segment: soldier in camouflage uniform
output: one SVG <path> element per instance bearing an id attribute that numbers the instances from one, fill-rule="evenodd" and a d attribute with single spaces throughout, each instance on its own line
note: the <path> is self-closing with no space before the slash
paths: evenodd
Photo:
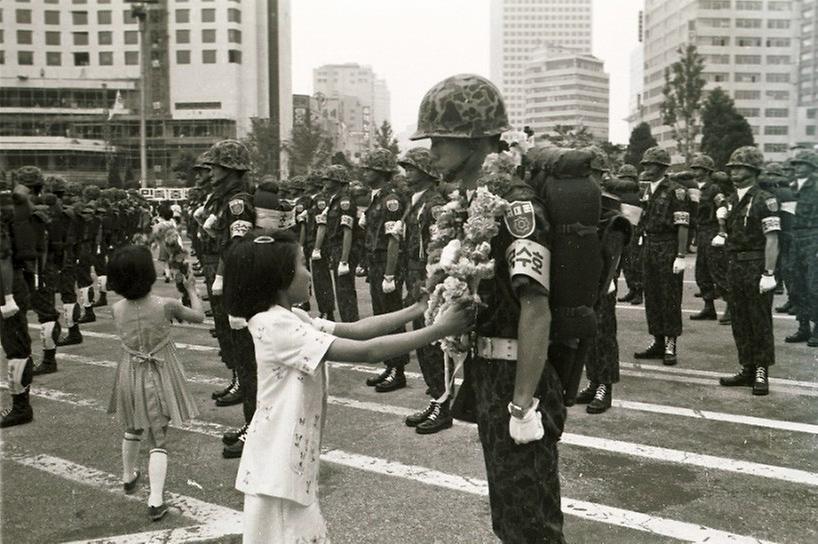
<path id="1" fill-rule="evenodd" d="M 722 386 L 752 386 L 752 395 L 768 395 L 768 367 L 775 363 L 772 318 L 772 298 L 776 284 L 774 269 L 778 254 L 778 233 L 780 229 L 779 204 L 774 195 L 761 189 L 757 184 L 758 175 L 763 171 L 763 154 L 754 146 L 745 146 L 733 151 L 727 166 L 732 181 L 736 189 L 727 199 L 726 234 L 726 248 L 729 256 L 728 279 L 730 286 L 729 297 L 732 310 L 732 330 L 737 349 L 741 370 L 737 375 L 719 379 Z"/>
<path id="2" fill-rule="evenodd" d="M 78 247 L 77 282 L 79 293 L 78 301 L 82 308 L 82 314 L 77 323 L 88 323 L 96 321 L 93 305 L 95 293 L 93 287 L 92 269 L 97 259 L 99 235 L 102 223 L 97 211 L 97 200 L 100 195 L 100 188 L 94 185 L 88 185 L 83 188 L 81 200 L 75 204 L 75 211 L 81 219 L 81 231 Z"/>
<path id="3" fill-rule="evenodd" d="M 387 149 L 376 149 L 365 156 L 362 161 L 362 175 L 364 184 L 372 190 L 372 200 L 361 219 L 366 231 L 365 245 L 367 261 L 367 275 L 370 291 L 373 314 L 380 315 L 399 310 L 402 306 L 403 271 L 399 267 L 401 234 L 399 230 L 400 222 L 406 209 L 406 202 L 402 193 L 392 180 L 397 170 L 396 157 Z M 375 387 L 376 392 L 389 392 L 405 387 L 406 383 L 404 369 L 409 360 L 408 354 L 384 361 L 385 369 L 380 375 L 366 379 L 366 385 Z M 402 327 L 392 332 L 397 333 L 406 330 Z"/>
<path id="4" fill-rule="evenodd" d="M 797 202 L 792 228 L 792 255 L 793 288 L 790 297 L 795 307 L 799 328 L 793 335 L 787 337 L 785 341 L 791 343 L 807 342 L 809 347 L 818 347 L 818 257 L 818 182 L 818 152 L 803 150 L 798 152 L 790 162 L 794 169 L 795 180 L 794 189 Z M 810 335 L 810 321 L 815 325 Z"/>
<path id="5" fill-rule="evenodd" d="M 81 308 L 78 302 L 76 286 L 77 261 L 79 240 L 81 236 L 83 221 L 79 215 L 75 206 L 81 187 L 75 183 L 63 184 L 61 179 L 54 183 L 52 190 L 62 202 L 64 232 L 63 259 L 59 281 L 59 289 L 63 313 L 63 323 L 68 332 L 66 336 L 57 341 L 58 346 L 74 345 L 82 343 L 83 339 L 78 322 L 81 315 Z"/>
<path id="6" fill-rule="evenodd" d="M 618 197 L 620 201 L 620 208 L 627 211 L 626 216 L 633 225 L 637 224 L 641 211 L 641 205 L 639 199 L 639 190 L 638 173 L 634 165 L 626 164 L 620 168 L 615 176 L 604 181 L 603 186 L 605 190 Z M 641 252 L 641 246 L 638 239 L 638 235 L 634 234 L 623 251 L 620 266 L 628 288 L 628 292 L 617 300 L 621 302 L 628 302 L 637 305 L 642 303 Z"/>
<path id="7" fill-rule="evenodd" d="M 332 274 L 330 268 L 329 247 L 324 247 L 326 240 L 318 238 L 319 229 L 326 226 L 328 210 L 332 195 L 327 193 L 323 185 L 323 175 L 316 172 L 312 180 L 313 186 L 321 186 L 318 193 L 314 195 L 312 206 L 308 212 L 307 226 L 311 231 L 307 238 L 307 243 L 311 246 L 310 261 L 310 267 L 312 274 L 312 284 L 319 311 L 321 317 L 331 320 L 335 320 L 335 300 L 332 282 Z"/>
<path id="8" fill-rule="evenodd" d="M 786 286 L 787 296 L 792 290 L 791 244 L 792 234 L 792 225 L 796 209 L 796 202 L 795 195 L 790 186 L 790 182 L 785 173 L 780 163 L 772 162 L 766 164 L 763 172 L 759 179 L 759 187 L 771 193 L 778 199 L 780 207 L 781 230 L 778 235 L 779 240 L 779 256 L 776 268 L 776 277 L 779 281 L 779 286 L 776 291 L 776 295 L 784 292 L 778 289 Z M 784 305 L 775 308 L 776 312 L 788 313 L 793 307 L 789 298 Z"/>
<path id="9" fill-rule="evenodd" d="M 478 313 L 475 353 L 466 360 L 464 381 L 453 407 L 454 417 L 476 419 L 486 465 L 493 531 L 505 543 L 563 543 L 557 455 L 557 443 L 562 431 L 566 413 L 562 397 L 562 388 L 553 366 L 547 365 L 542 343 L 549 338 L 549 225 L 544 206 L 531 187 L 519 180 L 513 180 L 500 196 L 515 203 L 491 243 L 491 257 L 495 259 L 495 277 L 481 282 L 478 291 L 484 304 Z M 451 77 L 435 85 L 424 97 L 420 107 L 418 129 L 412 139 L 431 138 L 434 163 L 446 180 L 457 180 L 464 191 L 474 190 L 485 156 L 499 150 L 499 135 L 510 128 L 502 98 L 494 85 L 480 76 L 463 74 Z"/>
<path id="10" fill-rule="evenodd" d="M 653 341 L 645 351 L 634 353 L 636 359 L 662 359 L 665 365 L 675 365 L 677 361 L 677 338 L 682 334 L 681 307 L 683 276 L 687 246 L 687 230 L 690 220 L 687 192 L 686 188 L 668 178 L 666 172 L 670 165 L 670 157 L 667 151 L 658 146 L 646 150 L 641 162 L 644 166 L 643 176 L 649 183 L 643 194 L 646 207 L 640 221 L 645 244 L 643 266 L 646 315 L 649 333 L 653 336 Z"/>
<path id="11" fill-rule="evenodd" d="M 440 209 L 447 201 L 438 186 L 440 176 L 432 163 L 431 152 L 427 149 L 418 147 L 409 150 L 398 163 L 405 170 L 410 193 L 408 206 L 401 223 L 404 250 L 402 268 L 406 275 L 407 296 L 404 303 L 408 307 L 422 299 L 426 279 L 426 252 L 431 238 L 430 231 Z M 425 409 L 407 416 L 405 420 L 406 425 L 415 428 L 418 434 L 432 434 L 452 426 L 450 400 L 446 393 L 443 352 L 436 343 L 417 350 L 417 358 L 431 401 Z M 413 328 L 417 330 L 425 325 L 423 318 L 413 321 Z"/>

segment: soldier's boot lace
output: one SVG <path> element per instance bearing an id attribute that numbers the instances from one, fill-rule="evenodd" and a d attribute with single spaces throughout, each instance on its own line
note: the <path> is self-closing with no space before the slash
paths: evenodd
<path id="1" fill-rule="evenodd" d="M 244 393 L 239 380 L 238 377 L 228 393 L 222 397 L 218 398 L 215 402 L 216 406 L 223 407 L 235 405 L 242 403 L 244 399 Z"/>
<path id="2" fill-rule="evenodd" d="M 240 458 L 242 454 L 247 435 L 247 428 L 243 427 L 242 429 L 244 432 L 240 434 L 237 438 L 236 442 L 223 448 L 223 457 L 228 459 L 233 458 Z"/>
<path id="3" fill-rule="evenodd" d="M 382 382 L 375 386 L 375 391 L 380 393 L 389 392 L 406 387 L 406 380 L 404 372 L 402 368 L 395 367 L 391 367 L 387 375 Z"/>
<path id="4" fill-rule="evenodd" d="M 676 337 L 666 337 L 665 348 L 663 358 L 663 364 L 667 366 L 672 366 L 677 364 L 677 350 Z"/>
<path id="5" fill-rule="evenodd" d="M 799 343 L 808 341 L 810 337 L 810 333 L 809 322 L 800 322 L 799 327 L 796 333 L 792 335 L 785 337 L 785 343 Z"/>
<path id="6" fill-rule="evenodd" d="M 386 379 L 390 372 L 390 368 L 386 368 L 378 375 L 373 377 L 367 378 L 365 382 L 367 386 L 374 387 Z"/>
<path id="7" fill-rule="evenodd" d="M 753 377 L 754 379 L 752 368 L 742 367 L 742 370 L 738 373 L 732 376 L 719 378 L 720 385 L 728 387 L 737 386 L 753 386 Z"/>
<path id="8" fill-rule="evenodd" d="M 421 423 L 426 420 L 433 411 L 436 403 L 434 401 L 430 401 L 426 408 L 421 411 L 413 413 L 405 418 L 405 424 L 410 427 L 416 427 Z"/>
<path id="9" fill-rule="evenodd" d="M 766 367 L 760 366 L 755 369 L 755 378 L 752 387 L 752 394 L 759 396 L 767 395 L 769 393 L 768 372 Z"/>
<path id="10" fill-rule="evenodd" d="M 421 434 L 433 434 L 451 427 L 453 423 L 453 419 L 449 407 L 449 401 L 447 400 L 442 403 L 433 402 L 433 409 L 428 418 L 416 427 L 416 433 Z"/>
<path id="11" fill-rule="evenodd" d="M 595 392 L 593 400 L 590 402 L 586 408 L 586 412 L 590 414 L 597 414 L 605 412 L 611 406 L 612 400 L 612 386 L 609 384 L 599 384 Z"/>
<path id="12" fill-rule="evenodd" d="M 599 384 L 593 382 L 589 382 L 587 386 L 581 391 L 577 395 L 575 399 L 575 404 L 587 404 L 591 402 L 594 398 L 596 394 Z"/>
<path id="13" fill-rule="evenodd" d="M 655 336 L 652 342 L 645 351 L 633 353 L 636 359 L 659 359 L 663 358 L 665 343 L 664 337 L 659 336 Z"/>
<path id="14" fill-rule="evenodd" d="M 224 444 L 228 446 L 233 444 L 240 439 L 241 436 L 246 435 L 249 426 L 246 422 L 240 429 L 228 431 L 223 434 L 222 441 Z"/>

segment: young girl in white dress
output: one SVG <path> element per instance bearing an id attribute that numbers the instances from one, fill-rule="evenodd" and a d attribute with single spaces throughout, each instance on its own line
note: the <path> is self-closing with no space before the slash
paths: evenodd
<path id="1" fill-rule="evenodd" d="M 152 294 L 151 290 L 157 276 L 149 247 L 132 245 L 123 247 L 113 254 L 108 265 L 108 286 L 125 298 L 112 305 L 113 319 L 123 346 L 123 356 L 116 369 L 115 381 L 108 412 L 117 412 L 124 431 L 122 444 L 123 482 L 124 492 L 129 494 L 135 491 L 140 474 L 137 463 L 141 439 L 146 434 L 151 447 L 148 464 L 150 494 L 148 502 L 150 519 L 157 521 L 166 515 L 168 510 L 163 498 L 168 459 L 166 445 L 167 430 L 170 423 L 177 425 L 196 416 L 198 412 L 187 386 L 183 370 L 178 358 L 171 334 L 171 323 L 173 319 L 199 323 L 203 321 L 204 316 L 192 273 L 182 280 L 191 302 L 191 308 L 183 306 L 179 299 L 159 297 Z"/>
<path id="2" fill-rule="evenodd" d="M 311 278 L 302 249 L 290 232 L 277 232 L 270 236 L 263 235 L 242 240 L 231 249 L 226 261 L 224 291 L 228 314 L 245 318 L 254 341 L 258 370 L 257 410 L 250 425 L 236 480 L 236 488 L 244 493 L 244 543 L 329 543 L 326 526 L 318 504 L 318 470 L 327 391 L 327 361 L 379 363 L 385 359 L 409 352 L 444 337 L 464 332 L 470 324 L 471 312 L 461 308 L 448 310 L 436 324 L 415 331 L 392 335 L 388 333 L 422 315 L 426 304 L 420 303 L 396 312 L 364 319 L 354 323 L 336 323 L 311 317 L 295 305 L 309 300 Z"/>

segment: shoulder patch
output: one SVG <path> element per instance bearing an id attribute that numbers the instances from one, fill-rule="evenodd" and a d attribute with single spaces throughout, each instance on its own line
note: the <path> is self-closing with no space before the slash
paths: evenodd
<path id="1" fill-rule="evenodd" d="M 326 202 L 323 200 L 317 200 L 316 202 L 316 206 L 319 210 L 323 210 L 326 206 Z"/>
<path id="2" fill-rule="evenodd" d="M 430 210 L 430 213 L 432 217 L 436 222 L 438 219 L 443 208 L 444 207 L 439 205 L 437 206 L 432 206 Z"/>
<path id="3" fill-rule="evenodd" d="M 233 199 L 229 201 L 228 205 L 230 212 L 234 215 L 240 215 L 244 212 L 245 206 L 243 199 Z"/>
<path id="4" fill-rule="evenodd" d="M 765 203 L 769 211 L 773 212 L 777 212 L 779 208 L 778 202 L 776 198 L 772 197 L 774 198 L 769 198 L 765 200 Z"/>
<path id="5" fill-rule="evenodd" d="M 675 195 L 678 200 L 685 200 L 685 195 L 686 197 L 687 192 L 685 188 L 679 188 L 675 190 Z"/>
<path id="6" fill-rule="evenodd" d="M 349 199 L 345 198 L 340 200 L 339 205 L 342 211 L 347 211 L 351 208 L 351 203 Z"/>
<path id="7" fill-rule="evenodd" d="M 391 212 L 395 212 L 399 210 L 400 206 L 400 201 L 396 198 L 390 198 L 386 200 L 386 206 L 387 210 Z"/>
<path id="8" fill-rule="evenodd" d="M 511 235 L 517 238 L 526 238 L 534 232 L 535 226 L 535 215 L 533 205 L 531 201 L 515 201 L 509 204 L 509 208 L 504 217 L 504 221 Z"/>

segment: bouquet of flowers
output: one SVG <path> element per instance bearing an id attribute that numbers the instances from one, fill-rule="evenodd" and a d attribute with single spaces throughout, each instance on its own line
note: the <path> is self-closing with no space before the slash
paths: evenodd
<path id="1" fill-rule="evenodd" d="M 160 221 L 154 228 L 153 238 L 159 247 L 159 260 L 165 262 L 167 267 L 174 273 L 174 278 L 177 282 L 182 281 L 188 276 L 188 266 L 187 261 L 188 253 L 183 245 L 181 237 L 174 221 L 170 220 L 168 221 Z"/>

